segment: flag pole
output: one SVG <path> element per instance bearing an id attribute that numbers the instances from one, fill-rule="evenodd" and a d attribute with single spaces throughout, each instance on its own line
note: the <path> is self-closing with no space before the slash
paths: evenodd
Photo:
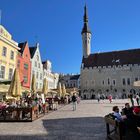
<path id="1" fill-rule="evenodd" d="M 2 18 L 1 20 L 2 16 L 2 12 L 0 8 L 0 26 L 1 24 Z"/>

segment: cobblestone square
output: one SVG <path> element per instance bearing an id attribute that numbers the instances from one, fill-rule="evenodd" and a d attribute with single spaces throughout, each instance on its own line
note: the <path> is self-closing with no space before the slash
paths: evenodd
<path id="1" fill-rule="evenodd" d="M 120 109 L 125 105 L 123 104 L 130 101 L 126 100 L 115 100 L 110 104 L 108 100 L 100 101 L 102 102 L 98 103 L 97 100 L 83 100 L 77 105 L 77 109 L 76 111 L 72 111 L 72 104 L 66 105 L 60 108 L 56 111 L 54 111 L 44 116 L 44 117 L 32 122 L 22 123 L 21 122 L 17 123 L 0 123 L 0 140 L 33 140 L 31 139 L 38 140 L 90 140 L 105 140 L 106 138 L 106 132 L 105 123 L 103 117 L 108 113 L 112 112 L 112 106 L 117 105 L 118 105 Z"/>

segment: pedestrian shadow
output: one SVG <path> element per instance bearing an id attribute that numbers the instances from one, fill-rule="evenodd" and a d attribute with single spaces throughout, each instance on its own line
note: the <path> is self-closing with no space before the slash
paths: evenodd
<path id="1" fill-rule="evenodd" d="M 46 137 L 46 139 L 57 140 L 105 140 L 106 135 L 106 131 L 105 124 L 103 117 L 81 117 L 77 118 L 71 118 L 57 119 L 43 120 L 43 125 L 46 130 L 48 133 L 48 135 Z"/>
<path id="2" fill-rule="evenodd" d="M 18 135 L 18 132 L 17 135 L 4 135 L 0 134 L 0 140 L 108 140 L 106 137 L 106 131 L 105 122 L 103 117 L 80 117 L 78 118 L 73 118 L 55 119 L 44 119 L 42 120 L 42 124 L 46 133 L 45 135 L 45 133 L 41 135 L 41 134 L 32 135 L 28 134 Z M 136 140 L 135 138 L 130 135 L 128 135 L 125 140 Z M 25 124 L 25 128 L 26 130 L 26 126 Z M 14 123 L 13 124 L 14 126 Z"/>

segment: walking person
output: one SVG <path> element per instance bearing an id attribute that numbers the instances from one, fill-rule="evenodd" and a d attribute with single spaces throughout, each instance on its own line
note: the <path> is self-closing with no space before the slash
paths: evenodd
<path id="1" fill-rule="evenodd" d="M 73 107 L 73 111 L 77 110 L 76 109 L 76 106 L 77 100 L 76 96 L 73 92 L 72 101 Z"/>
<path id="2" fill-rule="evenodd" d="M 132 106 L 134 106 L 134 102 L 132 92 L 129 97 L 130 97 L 130 99 Z"/>
<path id="3" fill-rule="evenodd" d="M 139 98 L 140 98 L 138 94 L 136 96 L 136 100 L 138 107 L 139 105 Z"/>
<path id="4" fill-rule="evenodd" d="M 110 103 L 112 102 L 112 95 L 110 94 L 108 98 Z"/>
<path id="5" fill-rule="evenodd" d="M 99 93 L 97 97 L 98 103 L 100 102 L 100 95 Z"/>

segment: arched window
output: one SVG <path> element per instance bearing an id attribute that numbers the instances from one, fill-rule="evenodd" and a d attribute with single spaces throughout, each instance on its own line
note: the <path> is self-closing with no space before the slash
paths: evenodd
<path id="1" fill-rule="evenodd" d="M 38 62 L 39 60 L 39 56 L 37 54 L 36 58 Z"/>

